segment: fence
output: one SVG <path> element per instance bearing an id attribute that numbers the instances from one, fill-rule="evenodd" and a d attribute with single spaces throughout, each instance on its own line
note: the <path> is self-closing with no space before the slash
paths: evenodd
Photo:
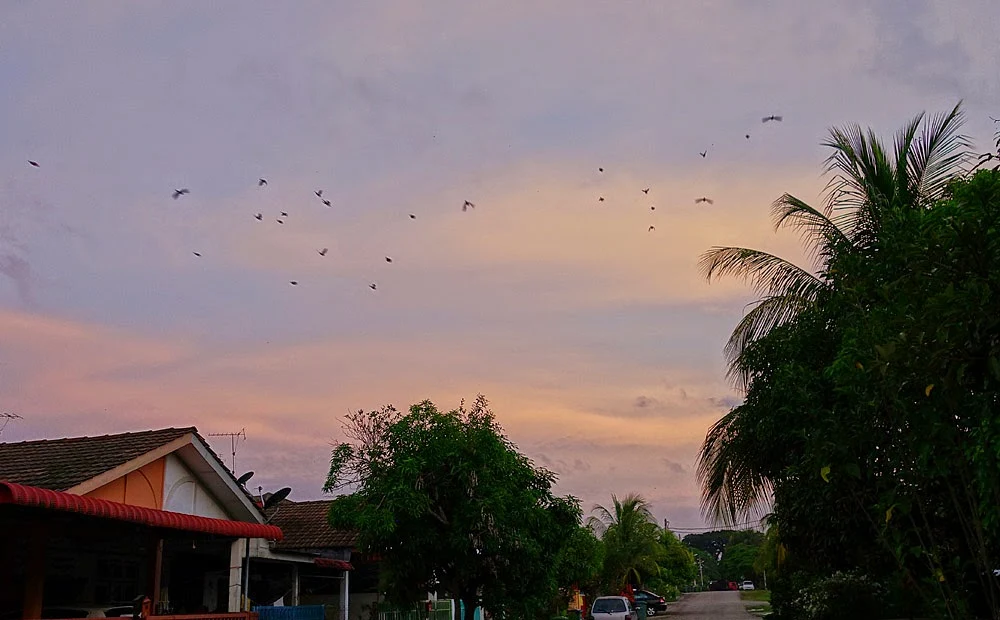
<path id="1" fill-rule="evenodd" d="M 253 611 L 259 614 L 259 620 L 325 620 L 326 616 L 325 605 L 301 605 L 299 606 L 268 607 L 262 606 L 253 608 Z"/>
<path id="2" fill-rule="evenodd" d="M 429 612 L 423 604 L 407 609 L 401 609 L 385 605 L 380 605 L 378 613 L 378 620 L 453 620 L 452 604 L 450 600 L 445 600 L 441 601 L 437 601 L 432 607 Z"/>

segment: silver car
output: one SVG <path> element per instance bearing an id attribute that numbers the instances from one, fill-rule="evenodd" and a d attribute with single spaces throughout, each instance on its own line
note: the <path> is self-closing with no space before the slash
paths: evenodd
<path id="1" fill-rule="evenodd" d="M 621 596 L 606 596 L 595 599 L 592 607 L 591 614 L 595 620 L 637 620 L 637 613 L 628 598 Z"/>

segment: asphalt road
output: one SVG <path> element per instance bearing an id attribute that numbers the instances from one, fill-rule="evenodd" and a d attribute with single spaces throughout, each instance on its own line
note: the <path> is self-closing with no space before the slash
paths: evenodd
<path id="1" fill-rule="evenodd" d="M 669 604 L 665 618 L 683 618 L 689 620 L 744 620 L 758 617 L 746 611 L 746 607 L 737 591 L 721 591 L 717 592 L 702 592 L 685 594 L 675 603 Z"/>

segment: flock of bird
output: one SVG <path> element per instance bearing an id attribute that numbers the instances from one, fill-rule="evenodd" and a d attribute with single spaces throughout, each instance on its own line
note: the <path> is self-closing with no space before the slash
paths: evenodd
<path id="1" fill-rule="evenodd" d="M 325 207 L 332 208 L 332 201 L 324 197 L 324 189 L 318 189 L 313 192 Z M 171 195 L 173 199 L 177 200 L 191 193 L 190 188 L 178 188 L 173 190 Z M 765 124 L 771 122 L 783 122 L 783 116 L 774 114 L 762 117 L 761 122 Z M 695 198 L 695 204 L 701 204 L 714 205 L 714 200 L 706 196 Z M 465 200 L 461 207 L 462 212 L 466 212 L 470 209 L 475 209 L 476 204 L 469 200 Z M 289 215 L 288 211 L 281 211 L 275 221 L 279 224 L 284 224 Z M 262 188 L 268 186 L 267 178 L 260 177 L 257 181 L 257 187 Z M 330 248 L 325 247 L 317 250 L 320 257 L 326 257 Z M 710 149 L 697 152 L 700 157 L 707 158 Z M 41 168 L 40 164 L 34 160 L 28 160 L 29 165 L 36 168 Z M 259 222 L 263 221 L 263 213 L 257 212 L 253 217 Z M 378 286 L 376 282 L 371 282 L 368 286 L 372 291 L 378 291 Z M 290 280 L 289 284 L 296 287 L 300 284 L 299 280 Z M 648 195 L 652 188 L 646 187 L 641 190 L 644 195 Z M 193 256 L 200 258 L 204 256 L 198 251 L 193 251 Z M 389 256 L 385 256 L 386 263 L 393 263 L 393 259 Z M 605 202 L 605 197 L 601 194 L 597 200 L 601 203 Z M 649 225 L 648 232 L 655 232 L 655 225 Z M 418 217 L 411 212 L 408 217 L 413 221 Z M 605 171 L 604 167 L 598 167 L 598 172 L 603 174 Z M 746 133 L 744 138 L 748 141 L 751 137 L 750 133 Z M 655 205 L 651 205 L 650 210 L 655 211 Z"/>

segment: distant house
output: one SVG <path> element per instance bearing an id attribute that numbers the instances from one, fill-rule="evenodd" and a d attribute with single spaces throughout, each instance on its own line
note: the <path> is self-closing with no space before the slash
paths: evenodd
<path id="1" fill-rule="evenodd" d="M 334 529 L 329 525 L 328 516 L 331 500 L 297 502 L 284 500 L 268 511 L 269 521 L 282 529 L 284 538 L 270 546 L 266 554 L 275 559 L 299 562 L 296 572 L 295 596 L 291 604 L 313 605 L 324 604 L 328 606 L 328 614 L 343 620 L 367 619 L 371 617 L 365 608 L 377 602 L 378 564 L 360 557 L 356 551 L 357 536 L 356 532 Z"/>
<path id="2" fill-rule="evenodd" d="M 244 602 L 244 551 L 247 545 L 260 550 L 283 538 L 280 528 L 269 523 L 254 498 L 242 487 L 193 426 L 92 437 L 0 443 L 0 563 L 4 573 L 0 583 L 0 613 L 13 612 L 24 618 L 42 618 L 45 608 L 90 608 L 128 602 L 138 595 L 150 596 L 158 613 L 239 611 Z M 250 600 L 254 597 L 251 569 Z"/>

